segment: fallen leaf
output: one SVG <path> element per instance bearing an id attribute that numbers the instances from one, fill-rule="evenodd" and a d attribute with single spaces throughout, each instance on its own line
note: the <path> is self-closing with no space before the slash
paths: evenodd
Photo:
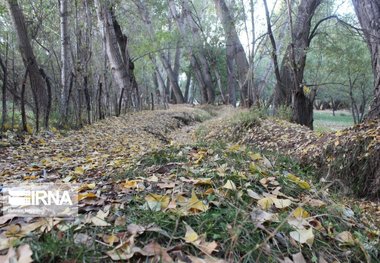
<path id="1" fill-rule="evenodd" d="M 145 197 L 146 203 L 149 209 L 153 211 L 158 211 L 163 210 L 167 208 L 170 202 L 170 197 L 165 195 L 166 196 L 155 194 L 150 193 Z"/>
<path id="2" fill-rule="evenodd" d="M 296 241 L 302 244 L 306 243 L 310 245 L 312 245 L 314 241 L 314 237 L 313 230 L 314 229 L 310 228 L 306 230 L 302 229 L 301 231 L 301 229 L 294 231 L 290 232 L 290 236 Z"/>
<path id="3" fill-rule="evenodd" d="M 112 246 L 113 246 L 114 243 L 118 243 L 119 241 L 119 237 L 113 234 L 111 235 L 103 235 L 102 239 L 103 239 L 104 242 Z"/>
<path id="4" fill-rule="evenodd" d="M 248 196 L 249 196 L 254 199 L 259 200 L 263 198 L 262 196 L 250 189 L 248 189 L 247 192 Z"/>
<path id="5" fill-rule="evenodd" d="M 84 168 L 80 166 L 78 167 L 76 167 L 74 171 L 74 174 L 79 175 L 83 175 L 84 173 Z"/>
<path id="6" fill-rule="evenodd" d="M 252 211 L 250 215 L 252 220 L 255 224 L 260 224 L 264 223 L 268 221 L 273 222 L 278 221 L 278 217 L 276 214 L 267 212 L 259 209 L 256 209 Z"/>
<path id="7" fill-rule="evenodd" d="M 301 207 L 298 207 L 294 210 L 293 215 L 294 217 L 299 218 L 307 218 L 311 215 L 308 212 Z"/>
<path id="8" fill-rule="evenodd" d="M 267 210 L 272 207 L 273 203 L 274 203 L 272 199 L 273 198 L 267 197 L 261 199 L 257 202 L 258 204 L 261 208 L 261 209 L 266 210 Z"/>
<path id="9" fill-rule="evenodd" d="M 208 205 L 204 204 L 203 201 L 199 200 L 194 191 L 193 189 L 192 194 L 192 195 L 187 204 L 187 210 L 194 212 L 204 212 L 208 210 Z"/>
<path id="10" fill-rule="evenodd" d="M 236 190 L 236 186 L 234 182 L 230 180 L 227 180 L 226 184 L 222 187 L 225 189 L 227 189 L 235 191 Z"/>
<path id="11" fill-rule="evenodd" d="M 171 263 L 174 262 L 173 260 L 167 252 L 166 249 L 162 248 L 159 244 L 154 241 L 153 242 L 147 245 L 143 248 L 143 250 L 146 254 L 146 256 L 153 256 L 155 257 L 155 261 L 153 262 Z"/>
<path id="12" fill-rule="evenodd" d="M 192 243 L 196 241 L 199 237 L 197 233 L 187 224 L 185 225 L 186 229 L 186 233 L 184 239 L 186 243 Z"/>
<path id="13" fill-rule="evenodd" d="M 290 201 L 292 200 L 286 199 L 282 199 L 272 198 L 274 204 L 276 208 L 281 209 L 285 208 L 290 206 L 292 202 Z"/>
<path id="14" fill-rule="evenodd" d="M 355 241 L 351 233 L 347 231 L 343 231 L 335 236 L 335 239 L 344 245 L 353 246 L 355 243 Z"/>
<path id="15" fill-rule="evenodd" d="M 33 261 L 32 257 L 33 253 L 29 245 L 28 244 L 24 244 L 24 245 L 19 246 L 16 250 L 12 247 L 9 249 L 7 254 L 8 255 L 0 256 L 0 262 L 5 263 L 29 263 L 33 262 Z"/>
<path id="16" fill-rule="evenodd" d="M 96 215 L 91 218 L 92 225 L 93 223 L 96 226 L 110 226 L 111 224 L 107 222 L 105 218 L 108 216 L 109 212 L 104 212 L 101 210 L 99 210 Z"/>

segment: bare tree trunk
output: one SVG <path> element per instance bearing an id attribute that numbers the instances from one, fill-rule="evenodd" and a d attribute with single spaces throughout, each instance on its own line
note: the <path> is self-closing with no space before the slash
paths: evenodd
<path id="1" fill-rule="evenodd" d="M 39 128 L 40 108 L 45 113 L 47 106 L 47 98 L 45 84 L 43 79 L 39 71 L 39 69 L 32 47 L 31 43 L 27 34 L 27 31 L 25 23 L 25 19 L 21 9 L 18 4 L 17 0 L 7 0 L 8 8 L 16 33 L 18 41 L 20 51 L 23 61 L 25 68 L 27 68 L 30 81 L 31 88 L 34 96 L 35 106 L 34 110 L 36 119 L 36 132 Z"/>
<path id="2" fill-rule="evenodd" d="M 47 90 L 47 94 L 48 100 L 46 109 L 44 117 L 44 125 L 45 129 L 48 129 L 49 127 L 49 120 L 52 103 L 52 90 L 50 81 L 43 68 L 40 68 L 40 73 L 43 78 L 45 81 Z"/>
<path id="3" fill-rule="evenodd" d="M 60 22 L 61 44 L 61 88 L 60 101 L 59 99 L 60 105 L 60 117 L 61 115 L 60 125 L 63 125 L 67 123 L 68 104 L 69 80 L 70 76 L 69 67 L 69 61 L 70 39 L 68 29 L 68 0 L 59 0 L 60 18 Z"/>
<path id="4" fill-rule="evenodd" d="M 233 62 L 234 58 L 234 54 L 233 47 L 230 42 L 230 39 L 227 39 L 227 45 L 226 49 L 227 49 L 226 53 L 227 69 L 227 76 L 228 96 L 228 103 L 236 107 L 236 83 L 237 85 L 235 78 L 235 68 Z"/>
<path id="5" fill-rule="evenodd" d="M 312 18 L 317 8 L 323 0 L 302 0 L 299 4 L 296 19 L 294 25 L 292 19 L 292 12 L 289 0 L 287 0 L 288 8 L 289 22 L 292 40 L 287 49 L 283 58 L 280 73 L 281 82 L 276 85 L 275 91 L 274 104 L 276 109 L 282 105 L 288 106 L 292 105 L 292 121 L 299 124 L 307 126 L 312 129 L 313 127 L 313 107 L 314 93 L 308 96 L 304 93 L 304 84 L 303 86 L 304 72 L 306 61 L 307 51 L 313 36 L 310 36 Z"/>
<path id="6" fill-rule="evenodd" d="M 211 74 L 211 68 L 203 46 L 204 45 L 204 41 L 201 35 L 199 26 L 195 23 L 190 6 L 189 0 L 182 0 L 182 15 L 179 14 L 176 8 L 175 4 L 173 0 L 168 0 L 169 8 L 172 16 L 175 20 L 179 30 L 182 37 L 188 37 L 188 32 L 191 32 L 192 39 L 191 58 L 191 64 L 195 72 L 195 77 L 201 90 L 202 98 L 202 102 L 207 103 L 213 103 L 215 99 L 215 94 L 214 89 L 213 78 Z"/>
<path id="7" fill-rule="evenodd" d="M 0 57 L 0 65 L 2 69 L 4 76 L 3 74 L 2 97 L 2 118 L 0 130 L 2 132 L 6 131 L 5 130 L 5 125 L 7 121 L 7 96 L 6 89 L 8 81 L 7 80 L 8 75 L 7 68 L 7 60 L 8 52 L 6 52 L 6 60 L 5 64 Z M 8 44 L 7 46 L 7 51 L 8 49 Z"/>
<path id="8" fill-rule="evenodd" d="M 249 95 L 248 88 L 247 75 L 249 71 L 249 63 L 245 52 L 238 35 L 236 30 L 235 23 L 226 4 L 224 0 L 214 0 L 215 5 L 219 16 L 222 22 L 223 27 L 227 37 L 227 43 L 233 47 L 226 50 L 229 50 L 233 53 L 229 55 L 234 59 L 237 70 L 237 75 L 241 92 L 242 105 L 248 107 L 252 105 L 252 101 Z"/>
<path id="9" fill-rule="evenodd" d="M 28 131 L 27 126 L 27 120 L 25 106 L 25 88 L 27 80 L 27 79 L 29 72 L 27 68 L 26 70 L 23 79 L 21 89 L 21 109 L 22 125 L 22 129 L 25 133 L 26 132 Z"/>
<path id="10" fill-rule="evenodd" d="M 120 49 L 113 22 L 112 15 L 109 9 L 110 5 L 109 5 L 108 1 L 95 0 L 98 16 L 100 22 L 103 28 L 105 36 L 107 56 L 111 66 L 113 76 L 118 86 L 121 96 L 124 92 L 124 89 L 130 95 L 132 91 L 132 85 L 131 80 L 132 78 L 129 73 L 129 69 L 128 64 L 124 63 L 123 56 Z M 121 114 L 120 113 L 120 109 L 117 110 L 117 115 Z"/>
<path id="11" fill-rule="evenodd" d="M 352 0 L 357 15 L 362 28 L 363 28 L 365 38 L 371 54 L 372 66 L 374 77 L 374 100 L 372 104 L 369 112 L 366 118 L 373 119 L 380 118 L 380 2 L 371 0 Z"/>

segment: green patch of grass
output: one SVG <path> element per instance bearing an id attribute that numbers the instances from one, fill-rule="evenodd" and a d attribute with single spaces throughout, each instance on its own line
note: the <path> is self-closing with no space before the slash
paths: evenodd
<path id="1" fill-rule="evenodd" d="M 102 230 L 98 229 L 98 231 L 90 230 L 85 233 L 92 237 L 88 245 L 81 244 L 74 242 L 74 233 L 73 229 L 67 230 L 69 231 L 62 232 L 54 230 L 39 237 L 32 237 L 29 239 L 23 240 L 28 243 L 33 251 L 33 258 L 35 262 L 47 263 L 64 262 L 97 262 L 97 259 L 103 254 L 101 253 L 104 249 L 102 249 L 101 245 L 95 242 L 96 234 Z"/>
<path id="2" fill-rule="evenodd" d="M 326 132 L 335 131 L 343 129 L 350 127 L 354 125 L 352 117 L 350 113 L 346 112 L 338 111 L 334 117 L 331 111 L 314 111 L 314 126 L 316 131 L 319 132 Z"/>

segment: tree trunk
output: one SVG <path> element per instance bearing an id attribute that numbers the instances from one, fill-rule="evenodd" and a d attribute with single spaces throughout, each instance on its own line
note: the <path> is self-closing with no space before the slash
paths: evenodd
<path id="1" fill-rule="evenodd" d="M 301 0 L 298 9 L 295 24 L 292 23 L 292 12 L 289 0 L 288 1 L 288 8 L 289 22 L 292 40 L 287 49 L 282 61 L 280 73 L 281 83 L 276 85 L 274 103 L 276 109 L 278 109 L 281 105 L 292 106 L 292 121 L 299 124 L 307 126 L 312 129 L 313 127 L 313 96 L 307 96 L 304 92 L 304 88 L 303 81 L 306 62 L 307 50 L 309 47 L 311 39 L 310 33 L 311 29 L 311 20 L 317 8 L 323 0 Z"/>
<path id="2" fill-rule="evenodd" d="M 247 107 L 251 106 L 252 102 L 251 98 L 249 98 L 248 89 L 247 75 L 249 71 L 249 63 L 247 57 L 236 30 L 235 23 L 226 4 L 224 0 L 214 0 L 218 15 L 220 17 L 226 35 L 228 45 L 232 46 L 230 55 L 233 59 L 237 68 L 237 75 L 241 92 L 242 105 Z M 230 78 L 230 76 L 227 77 Z"/>
<path id="3" fill-rule="evenodd" d="M 0 65 L 3 71 L 4 76 L 3 74 L 2 97 L 2 115 L 1 126 L 0 131 L 3 132 L 5 131 L 5 126 L 7 119 L 7 100 L 6 89 L 8 81 L 7 80 L 8 73 L 7 70 L 7 63 L 2 61 L 1 56 L 0 59 Z M 7 57 L 6 60 L 7 62 Z"/>
<path id="4" fill-rule="evenodd" d="M 34 98 L 35 103 L 35 107 L 36 127 L 37 132 L 39 129 L 39 125 L 40 109 L 45 113 L 47 106 L 47 98 L 45 84 L 43 79 L 39 71 L 39 68 L 33 51 L 32 46 L 27 33 L 24 16 L 20 7 L 18 4 L 17 0 L 8 0 L 7 2 L 9 11 L 16 33 L 18 41 L 20 51 L 24 65 L 28 72 L 30 83 Z"/>
<path id="5" fill-rule="evenodd" d="M 234 54 L 233 46 L 230 43 L 230 39 L 227 39 L 226 55 L 227 69 L 227 77 L 228 97 L 228 103 L 232 105 L 234 107 L 236 107 L 236 87 L 235 72 L 235 68 L 233 64 L 233 60 Z"/>
<path id="6" fill-rule="evenodd" d="M 171 64 L 170 53 L 167 55 L 160 51 L 159 58 L 167 74 L 168 80 L 169 80 L 167 86 L 171 86 L 175 99 L 176 103 L 180 103 L 180 104 L 184 103 L 184 99 L 183 94 L 178 83 L 179 66 L 180 60 L 179 62 L 180 56 L 180 49 L 178 41 L 177 43 L 176 49 L 176 53 L 175 60 L 173 68 Z M 139 0 L 134 1 L 139 10 L 139 14 L 150 34 L 151 41 L 155 41 L 156 36 L 151 21 L 151 17 L 147 8 L 143 1 Z"/>
<path id="7" fill-rule="evenodd" d="M 95 0 L 99 20 L 102 26 L 105 35 L 106 47 L 107 56 L 112 70 L 112 74 L 114 79 L 118 86 L 120 94 L 123 94 L 125 90 L 130 95 L 132 91 L 132 85 L 131 81 L 132 77 L 130 75 L 129 69 L 124 60 L 119 46 L 118 39 L 116 35 L 109 3 L 107 1 Z M 117 109 L 117 114 L 120 114 L 120 109 Z M 116 104 L 120 106 L 120 103 Z"/>
<path id="8" fill-rule="evenodd" d="M 209 60 L 206 55 L 203 38 L 201 36 L 199 27 L 192 16 L 189 0 L 182 0 L 182 15 L 179 14 L 176 8 L 175 4 L 173 0 L 168 0 L 169 8 L 172 16 L 175 20 L 181 35 L 183 38 L 187 38 L 190 31 L 192 36 L 191 40 L 192 48 L 190 49 L 191 55 L 191 65 L 193 69 L 199 86 L 201 90 L 202 97 L 203 103 L 213 103 L 215 99 L 214 85 L 210 67 Z"/>
<path id="9" fill-rule="evenodd" d="M 61 86 L 60 103 L 60 107 L 61 125 L 65 125 L 67 121 L 68 105 L 69 80 L 70 77 L 69 66 L 69 57 L 70 43 L 70 39 L 68 31 L 68 0 L 59 0 L 60 16 L 60 23 L 61 45 Z"/>
<path id="10" fill-rule="evenodd" d="M 365 38 L 371 54 L 372 66 L 374 77 L 374 99 L 369 112 L 366 118 L 373 119 L 380 118 L 380 2 L 371 0 L 352 0 L 355 10 L 362 28 L 363 28 Z"/>

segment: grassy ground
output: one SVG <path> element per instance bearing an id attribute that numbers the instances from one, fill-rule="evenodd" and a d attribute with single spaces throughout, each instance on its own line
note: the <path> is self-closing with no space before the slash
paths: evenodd
<path id="1" fill-rule="evenodd" d="M 317 132 L 325 132 L 341 130 L 354 125 L 353 120 L 351 115 L 352 114 L 347 111 L 337 111 L 334 117 L 332 111 L 314 111 L 314 127 Z"/>

